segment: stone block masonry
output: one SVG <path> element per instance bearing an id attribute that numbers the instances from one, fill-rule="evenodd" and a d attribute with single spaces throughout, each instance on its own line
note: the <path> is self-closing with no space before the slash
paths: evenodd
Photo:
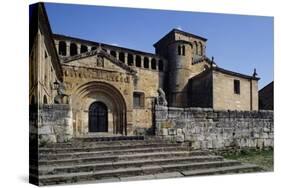
<path id="1" fill-rule="evenodd" d="M 47 143 L 66 142 L 70 140 L 70 137 L 71 139 L 73 135 L 72 124 L 72 112 L 70 106 L 66 104 L 54 104 L 50 105 L 42 105 L 38 110 L 38 118 L 37 123 L 34 123 L 38 127 L 34 127 L 35 130 L 37 128 L 38 139 L 39 145 L 42 145 Z"/>
<path id="2" fill-rule="evenodd" d="M 160 106 L 156 106 L 155 109 L 156 135 L 180 142 L 185 141 L 191 141 L 193 149 L 215 149 L 238 148 L 255 148 L 274 147 L 274 134 L 273 111 L 219 111 L 208 108 L 179 108 Z"/>

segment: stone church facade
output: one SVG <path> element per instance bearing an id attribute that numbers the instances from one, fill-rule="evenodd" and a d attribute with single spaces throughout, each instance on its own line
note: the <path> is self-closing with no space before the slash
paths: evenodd
<path id="1" fill-rule="evenodd" d="M 54 105 L 66 105 L 68 110 L 67 117 L 63 122 L 69 126 L 70 135 L 76 137 L 86 135 L 105 134 L 124 135 L 148 134 L 153 132 L 154 122 L 154 107 L 156 99 L 159 95 L 163 90 L 169 107 L 187 108 L 192 107 L 212 108 L 216 110 L 238 110 L 247 111 L 258 110 L 258 78 L 255 73 L 250 76 L 234 72 L 220 68 L 213 59 L 206 56 L 207 39 L 178 29 L 173 29 L 166 35 L 154 44 L 155 54 L 102 43 L 52 33 L 46 12 L 43 4 L 38 4 L 30 22 L 33 26 L 30 32 L 30 79 L 30 105 L 36 105 L 39 109 L 48 106 L 50 110 Z M 54 132 L 54 129 L 48 131 Z"/>

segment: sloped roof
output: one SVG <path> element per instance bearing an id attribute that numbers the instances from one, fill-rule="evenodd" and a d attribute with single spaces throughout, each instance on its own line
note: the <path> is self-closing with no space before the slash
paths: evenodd
<path id="1" fill-rule="evenodd" d="M 176 33 L 182 34 L 182 35 L 190 37 L 197 38 L 204 41 L 207 41 L 207 39 L 198 35 L 197 35 L 190 33 L 177 29 L 173 28 L 175 29 L 173 29 L 163 37 L 159 40 L 153 45 L 154 47 L 167 38 L 173 34 Z"/>
<path id="2" fill-rule="evenodd" d="M 219 67 L 212 67 L 212 71 L 213 70 L 226 74 L 238 77 L 248 79 L 257 80 L 261 79 L 259 77 L 251 76 L 235 72 L 229 70 L 223 69 Z"/>

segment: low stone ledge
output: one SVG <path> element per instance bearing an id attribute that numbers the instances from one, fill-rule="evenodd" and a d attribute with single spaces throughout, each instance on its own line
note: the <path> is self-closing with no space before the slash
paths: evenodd
<path id="1" fill-rule="evenodd" d="M 215 110 L 208 108 L 182 108 L 166 107 L 162 112 L 160 107 L 155 115 L 156 125 L 156 133 L 164 137 L 168 137 L 173 140 L 182 139 L 190 141 L 194 144 L 194 148 L 201 149 L 237 147 L 249 147 L 254 148 L 273 147 L 273 137 L 274 133 L 273 128 L 274 128 L 273 121 L 273 111 L 257 111 Z M 177 131 L 170 131 L 175 130 Z"/>

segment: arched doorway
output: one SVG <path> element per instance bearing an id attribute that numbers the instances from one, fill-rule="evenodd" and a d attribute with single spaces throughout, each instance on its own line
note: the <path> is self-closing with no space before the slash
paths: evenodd
<path id="1" fill-rule="evenodd" d="M 72 107 L 73 112 L 72 116 L 74 117 L 73 129 L 75 136 L 84 135 L 90 133 L 94 133 L 90 127 L 94 119 L 90 117 L 90 113 L 95 105 L 94 104 L 99 102 L 105 104 L 107 111 L 107 134 L 114 134 L 127 135 L 127 115 L 128 111 L 125 99 L 122 93 L 114 86 L 108 83 L 99 81 L 93 81 L 84 84 L 78 87 L 75 92 L 71 97 Z"/>
<path id="2" fill-rule="evenodd" d="M 108 132 L 108 112 L 107 107 L 104 103 L 100 102 L 95 102 L 91 104 L 89 110 L 89 132 Z"/>

